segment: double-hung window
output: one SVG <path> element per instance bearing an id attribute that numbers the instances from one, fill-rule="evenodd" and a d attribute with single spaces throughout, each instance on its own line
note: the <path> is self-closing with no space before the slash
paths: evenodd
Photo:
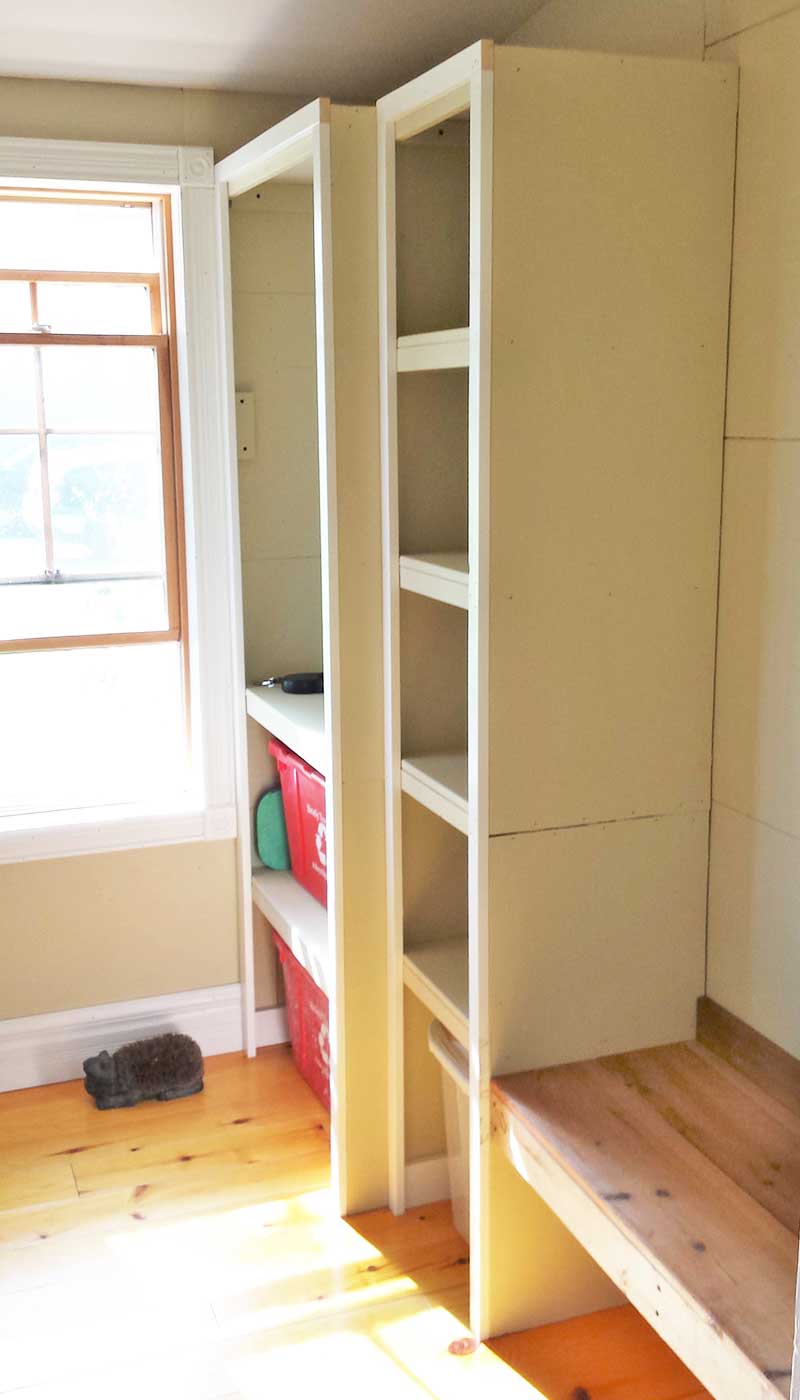
<path id="1" fill-rule="evenodd" d="M 186 604 L 169 198 L 156 195 L 0 189 L 0 816 L 173 802 L 188 786 Z"/>

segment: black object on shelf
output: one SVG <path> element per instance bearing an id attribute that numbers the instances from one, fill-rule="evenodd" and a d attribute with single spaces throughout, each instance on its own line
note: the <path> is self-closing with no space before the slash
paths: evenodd
<path id="1" fill-rule="evenodd" d="M 285 693 L 292 694 L 311 694 L 323 692 L 323 673 L 296 673 L 268 678 L 258 683 L 262 686 L 268 688 L 280 686 Z"/>

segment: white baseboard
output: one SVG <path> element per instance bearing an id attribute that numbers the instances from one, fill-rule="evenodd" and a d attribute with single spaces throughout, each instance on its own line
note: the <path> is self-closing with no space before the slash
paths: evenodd
<path id="1" fill-rule="evenodd" d="M 81 1078 L 83 1060 L 103 1048 L 112 1051 L 128 1041 L 169 1030 L 187 1033 L 197 1041 L 205 1057 L 242 1049 L 241 989 L 238 983 L 169 995 L 0 1021 L 0 1092 Z M 269 1045 L 288 1041 L 284 1008 L 257 1013 L 257 1044 Z"/>
<path id="2" fill-rule="evenodd" d="M 286 1010 L 284 1006 L 255 1011 L 255 1023 L 256 1045 L 262 1047 L 288 1043 L 290 1038 L 289 1034 Z"/>
<path id="3" fill-rule="evenodd" d="M 441 1155 L 422 1159 L 406 1164 L 405 1181 L 406 1207 L 412 1208 L 450 1198 L 450 1185 L 447 1155 Z"/>

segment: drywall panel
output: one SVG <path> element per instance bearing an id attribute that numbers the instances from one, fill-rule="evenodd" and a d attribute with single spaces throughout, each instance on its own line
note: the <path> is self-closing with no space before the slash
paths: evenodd
<path id="1" fill-rule="evenodd" d="M 791 0 L 705 0 L 706 18 L 706 31 L 705 42 L 709 46 L 749 28 L 756 26 L 799 7 Z"/>
<path id="2" fill-rule="evenodd" d="M 401 373 L 397 381 L 398 404 L 399 528 L 401 554 L 467 550 L 468 537 L 467 470 L 468 377 L 464 370 Z"/>
<path id="3" fill-rule="evenodd" d="M 237 883 L 234 842 L 194 843 L 0 866 L 0 907 L 3 911 L 0 945 L 0 1019 L 46 1013 L 238 982 Z"/>
<path id="4" fill-rule="evenodd" d="M 404 590 L 400 596 L 401 745 L 403 756 L 421 756 L 433 753 L 465 752 L 467 745 L 467 612 L 463 609 L 450 606 Z"/>
<path id="5" fill-rule="evenodd" d="M 800 401 L 796 392 L 800 367 L 800 319 L 795 312 L 800 300 L 800 259 L 797 254 L 800 201 L 800 166 L 796 158 L 800 140 L 800 104 L 796 101 L 800 76 L 800 10 L 794 9 L 782 17 L 756 27 L 709 51 L 711 57 L 735 61 L 741 66 L 728 403 L 726 433 L 733 437 L 800 437 Z"/>
<path id="6" fill-rule="evenodd" d="M 267 1009 L 284 1002 L 283 988 L 279 970 L 279 964 L 273 941 L 273 931 L 258 908 L 253 905 L 254 974 L 255 990 L 255 1005 L 257 1009 Z"/>
<path id="7" fill-rule="evenodd" d="M 317 426 L 313 222 L 310 188 L 298 185 L 266 184 L 234 200 L 230 210 L 235 374 L 237 389 L 253 392 L 255 407 L 255 452 L 239 466 L 240 512 L 246 672 L 248 681 L 287 671 L 322 668 L 319 491 Z"/>
<path id="8" fill-rule="evenodd" d="M 510 1162 L 494 1137 L 489 1150 L 489 1168 L 487 1254 L 491 1308 L 487 1324 L 489 1335 L 496 1336 L 581 1315 L 620 1304 L 624 1301 L 618 1290 Z M 576 1389 L 573 1400 L 582 1394 Z"/>
<path id="9" fill-rule="evenodd" d="M 428 1028 L 433 1018 L 425 1006 L 406 988 L 404 998 L 405 1131 L 406 1159 L 408 1163 L 442 1155 L 446 1150 L 446 1145 L 442 1088 L 442 1069 L 428 1049 Z"/>
<path id="10" fill-rule="evenodd" d="M 306 98 L 220 91 L 186 90 L 174 88 L 2 77 L 0 81 L 0 129 L 8 136 L 214 146 L 217 160 L 305 104 Z"/>
<path id="11" fill-rule="evenodd" d="M 800 1056 L 800 1022 L 796 1011 L 800 1000 L 800 950 L 797 943 L 800 924 L 800 840 L 715 804 L 712 812 L 708 966 L 708 995 L 791 1054 Z"/>
<path id="12" fill-rule="evenodd" d="M 491 931 L 489 984 L 491 1073 L 496 1075 L 693 1037 L 696 999 L 704 990 L 705 929 L 708 822 L 704 815 L 676 816 L 491 838 L 489 860 Z"/>
<path id="13" fill-rule="evenodd" d="M 320 562 L 317 557 L 247 561 L 243 569 L 243 587 L 245 607 L 245 648 L 247 685 L 271 675 L 299 671 L 318 671 L 322 669 L 321 596 Z"/>
<path id="14" fill-rule="evenodd" d="M 404 943 L 406 947 L 444 939 L 465 940 L 468 928 L 468 860 L 467 837 L 405 794 L 402 798 L 403 908 Z"/>
<path id="15" fill-rule="evenodd" d="M 501 48 L 496 51 L 493 270 L 490 697 L 490 832 L 502 833 L 708 807 L 736 87 L 735 71 L 716 66 Z M 524 247 L 526 276 L 518 275 Z"/>
<path id="16" fill-rule="evenodd" d="M 314 368 L 256 364 L 246 381 L 254 394 L 256 433 L 255 457 L 239 464 L 239 495 L 242 557 L 245 561 L 276 557 L 319 556 L 319 491 L 317 453 L 316 376 Z M 256 348 L 257 327 L 251 329 Z"/>
<path id="17" fill-rule="evenodd" d="M 425 134 L 423 138 L 399 144 L 396 155 L 397 261 L 397 316 L 398 336 L 468 325 L 469 313 L 469 130 L 466 122 L 450 122 Z"/>
<path id="18" fill-rule="evenodd" d="M 702 59 L 704 40 L 704 0 L 550 0 L 538 5 L 528 20 L 505 41 L 508 45 L 532 45 L 537 47 L 594 50 Z"/>
<path id="19" fill-rule="evenodd" d="M 800 583 L 800 443 L 729 440 L 726 451 L 719 618 L 719 637 L 715 725 L 714 798 L 724 805 L 800 837 L 800 734 L 797 719 L 800 709 L 800 635 L 797 612 Z"/>

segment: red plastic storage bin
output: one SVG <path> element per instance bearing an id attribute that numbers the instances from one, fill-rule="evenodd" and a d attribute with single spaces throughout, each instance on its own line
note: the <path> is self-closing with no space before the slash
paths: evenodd
<path id="1" fill-rule="evenodd" d="M 323 905 L 327 906 L 327 876 L 325 780 L 320 774 L 296 754 L 276 739 L 269 739 L 269 751 L 277 761 L 284 808 L 292 871 L 299 883 Z"/>
<path id="2" fill-rule="evenodd" d="M 281 963 L 285 985 L 287 1014 L 294 1061 L 300 1073 L 326 1108 L 330 1111 L 329 1008 L 328 999 L 277 933 L 272 933 Z"/>

